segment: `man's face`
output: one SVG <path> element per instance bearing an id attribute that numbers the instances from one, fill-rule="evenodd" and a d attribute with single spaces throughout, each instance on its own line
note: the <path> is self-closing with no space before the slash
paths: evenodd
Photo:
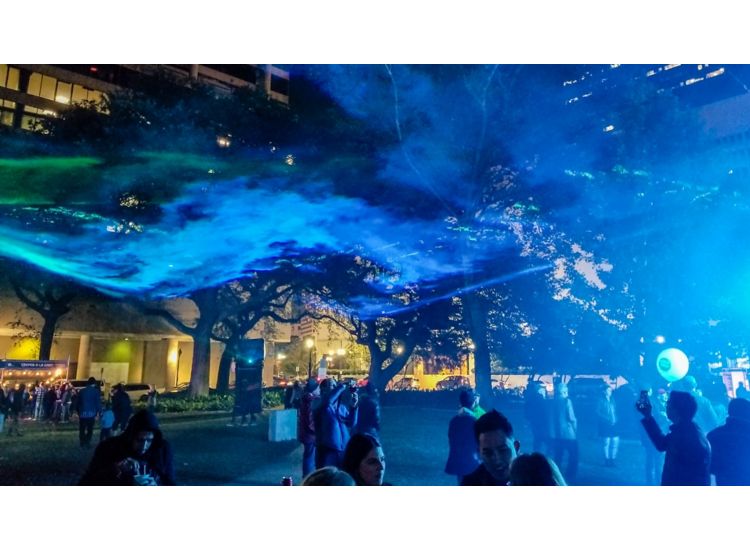
<path id="1" fill-rule="evenodd" d="M 480 458 L 486 468 L 495 479 L 501 481 L 509 479 L 510 466 L 512 461 L 517 455 L 517 451 L 514 440 L 506 436 L 504 432 L 497 430 L 479 434 L 478 447 Z"/>
<path id="2" fill-rule="evenodd" d="M 135 451 L 138 455 L 142 455 L 146 453 L 152 444 L 154 439 L 154 433 L 150 431 L 141 431 L 136 434 L 133 445 Z"/>

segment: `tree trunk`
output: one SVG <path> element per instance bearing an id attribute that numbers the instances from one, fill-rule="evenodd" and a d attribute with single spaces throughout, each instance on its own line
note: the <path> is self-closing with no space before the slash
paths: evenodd
<path id="1" fill-rule="evenodd" d="M 231 364 L 232 359 L 236 354 L 235 346 L 231 343 L 228 343 L 225 347 L 220 360 L 217 381 L 217 393 L 224 394 L 228 393 L 229 389 L 229 383 Z"/>
<path id="2" fill-rule="evenodd" d="M 53 344 L 55 328 L 60 316 L 58 315 L 48 313 L 48 314 L 44 316 L 44 324 L 41 331 L 40 338 L 39 360 L 50 360 L 51 348 Z"/>
<path id="3" fill-rule="evenodd" d="M 197 330 L 193 336 L 194 342 L 193 356 L 191 370 L 190 389 L 189 393 L 190 397 L 208 396 L 209 390 L 210 353 L 211 331 L 211 327 L 205 328 L 204 326 L 203 330 Z"/>
<path id="4" fill-rule="evenodd" d="M 488 320 L 487 319 L 487 312 L 481 297 L 475 295 L 467 297 L 466 301 L 469 314 L 469 331 L 475 346 L 474 352 L 475 364 L 475 373 L 476 389 L 480 396 L 484 396 L 485 400 L 490 400 L 492 395 L 491 362 L 487 331 Z"/>

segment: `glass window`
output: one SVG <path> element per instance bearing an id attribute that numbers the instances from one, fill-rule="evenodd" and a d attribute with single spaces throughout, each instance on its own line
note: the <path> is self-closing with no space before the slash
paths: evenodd
<path id="1" fill-rule="evenodd" d="M 37 73 L 32 73 L 30 77 L 27 89 L 27 93 L 31 95 L 39 96 L 41 87 L 41 74 Z"/>
<path id="2" fill-rule="evenodd" d="M 72 88 L 72 84 L 60 81 L 58 81 L 56 93 L 55 100 L 60 103 L 69 104 L 71 101 Z"/>
<path id="3" fill-rule="evenodd" d="M 10 126 L 12 126 L 13 122 L 13 114 L 12 112 L 4 111 L 0 111 L 0 124 Z"/>
<path id="4" fill-rule="evenodd" d="M 9 67 L 8 70 L 7 84 L 7 88 L 15 90 L 19 90 L 19 85 L 20 73 L 17 68 Z"/>
<path id="5" fill-rule="evenodd" d="M 38 118 L 33 116 L 23 115 L 21 123 L 21 128 L 27 130 L 34 131 L 37 125 Z"/>
<path id="6" fill-rule="evenodd" d="M 40 96 L 47 99 L 51 100 L 55 100 L 55 92 L 57 83 L 57 79 L 49 76 L 43 75 L 41 82 L 41 91 Z"/>
<path id="7" fill-rule="evenodd" d="M 7 74 L 8 70 L 7 72 L 8 67 L 4 64 L 0 64 L 0 87 L 4 87 L 6 86 Z"/>
<path id="8" fill-rule="evenodd" d="M 24 105 L 24 112 L 29 113 L 37 114 L 41 111 L 40 110 L 34 107 L 28 106 L 29 105 Z"/>
<path id="9" fill-rule="evenodd" d="M 2 100 L 4 101 L 0 101 L 0 106 L 10 109 L 15 109 L 16 104 L 14 101 L 6 100 Z"/>
<path id="10" fill-rule="evenodd" d="M 73 103 L 86 101 L 88 96 L 86 88 L 76 84 L 77 85 L 73 85 L 72 101 Z"/>

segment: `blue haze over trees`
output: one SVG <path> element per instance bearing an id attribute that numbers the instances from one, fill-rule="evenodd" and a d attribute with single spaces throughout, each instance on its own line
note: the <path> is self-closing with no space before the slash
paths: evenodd
<path id="1" fill-rule="evenodd" d="M 670 92 L 658 93 L 651 81 L 625 75 L 617 85 L 573 105 L 562 83 L 583 69 L 575 66 L 365 66 L 293 66 L 289 109 L 245 89 L 225 98 L 161 78 L 144 81 L 139 91 L 112 95 L 106 116 L 85 105 L 47 123 L 47 135 L 1 134 L 0 173 L 0 255 L 118 299 L 139 301 L 145 310 L 170 318 L 160 304 L 171 296 L 194 300 L 201 315 L 191 327 L 174 318 L 171 322 L 196 339 L 190 392 L 198 396 L 208 389 L 208 345 L 212 337 L 230 344 L 265 315 L 284 321 L 300 318 L 288 305 L 293 293 L 304 296 L 317 316 L 331 316 L 370 349 L 372 379 L 382 388 L 414 351 L 440 349 L 455 356 L 474 350 L 479 393 L 489 393 L 492 369 L 526 367 L 529 373 L 605 372 L 638 375 L 641 340 L 663 332 L 680 336 L 687 352 L 704 364 L 731 341 L 735 349 L 746 346 L 749 254 L 744 244 L 747 203 L 744 181 L 726 171 L 694 107 Z"/>

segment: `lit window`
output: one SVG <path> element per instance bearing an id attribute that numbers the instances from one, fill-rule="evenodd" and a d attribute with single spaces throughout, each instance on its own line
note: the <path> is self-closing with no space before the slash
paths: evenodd
<path id="1" fill-rule="evenodd" d="M 681 66 L 681 64 L 669 64 L 671 65 L 666 65 L 664 68 L 664 70 L 670 70 L 674 68 Z"/>
<path id="2" fill-rule="evenodd" d="M 610 132 L 614 130 L 616 128 L 612 125 L 608 125 L 602 130 L 605 132 Z"/>
<path id="3" fill-rule="evenodd" d="M 57 79 L 44 75 L 43 75 L 41 79 L 40 96 L 46 99 L 53 100 L 55 99 L 55 92 L 57 84 Z"/>
<path id="4" fill-rule="evenodd" d="M 37 73 L 32 73 L 29 79 L 27 89 L 27 93 L 30 95 L 39 96 L 41 87 L 41 74 Z"/>
<path id="5" fill-rule="evenodd" d="M 706 75 L 706 78 L 712 78 L 723 74 L 724 72 L 724 68 L 721 68 L 717 70 L 711 72 Z"/>
<path id="6" fill-rule="evenodd" d="M 685 85 L 688 86 L 701 81 L 703 80 L 703 77 L 699 77 L 701 78 L 691 78 L 685 81 Z"/>
<path id="7" fill-rule="evenodd" d="M 58 82 L 55 99 L 55 101 L 60 103 L 67 104 L 71 103 L 72 87 L 72 83 Z"/>
<path id="8" fill-rule="evenodd" d="M 650 77 L 656 74 L 656 71 L 654 70 L 649 70 L 646 74 L 647 77 Z"/>

